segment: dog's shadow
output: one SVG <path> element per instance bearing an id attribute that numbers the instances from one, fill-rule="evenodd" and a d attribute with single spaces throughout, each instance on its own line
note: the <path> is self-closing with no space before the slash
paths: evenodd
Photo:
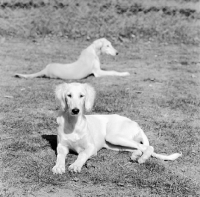
<path id="1" fill-rule="evenodd" d="M 55 153 L 57 156 L 57 135 L 42 135 L 42 138 L 46 140 L 47 142 L 48 140 L 48 144 L 49 143 L 51 148 Z M 71 150 L 70 151 L 69 153 L 77 155 L 77 153 Z"/>
<path id="2" fill-rule="evenodd" d="M 42 138 L 49 142 L 51 148 L 55 153 L 57 156 L 57 135 L 42 135 Z"/>

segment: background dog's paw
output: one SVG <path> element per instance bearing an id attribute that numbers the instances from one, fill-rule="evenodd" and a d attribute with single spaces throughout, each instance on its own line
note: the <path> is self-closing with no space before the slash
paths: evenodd
<path id="1" fill-rule="evenodd" d="M 63 165 L 56 165 L 52 168 L 52 172 L 55 174 L 60 174 L 65 173 L 65 166 Z"/>
<path id="2" fill-rule="evenodd" d="M 128 72 L 124 72 L 123 71 L 122 76 L 129 76 L 131 74 Z"/>
<path id="3" fill-rule="evenodd" d="M 82 167 L 82 165 L 78 164 L 75 162 L 69 166 L 69 171 L 78 172 L 80 172 Z"/>

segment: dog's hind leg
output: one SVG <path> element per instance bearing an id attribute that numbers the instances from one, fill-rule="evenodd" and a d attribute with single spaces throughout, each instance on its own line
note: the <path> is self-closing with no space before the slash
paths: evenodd
<path id="1" fill-rule="evenodd" d="M 134 150 L 132 151 L 131 160 L 135 161 L 140 157 L 142 156 L 142 151 L 138 150 Z"/>

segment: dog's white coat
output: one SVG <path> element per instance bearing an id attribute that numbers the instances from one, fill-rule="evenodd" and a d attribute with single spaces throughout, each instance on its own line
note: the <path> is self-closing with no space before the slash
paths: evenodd
<path id="1" fill-rule="evenodd" d="M 92 44 L 82 51 L 80 56 L 77 61 L 73 62 L 75 63 L 67 64 L 53 63 L 49 64 L 41 71 L 37 73 L 31 74 L 15 74 L 16 77 L 28 78 L 43 77 L 54 78 L 65 79 L 63 80 L 70 79 L 81 79 L 86 77 L 92 74 L 96 77 L 109 76 L 126 76 L 131 75 L 127 72 L 107 71 L 101 70 L 99 56 L 102 54 L 106 54 L 114 56 L 118 54 L 118 52 L 116 51 L 108 40 L 104 38 L 102 38 L 93 42 Z"/>
<path id="2" fill-rule="evenodd" d="M 119 151 L 120 150 L 124 150 L 133 152 L 131 158 L 134 160 L 138 159 L 138 163 L 143 163 L 151 156 L 153 156 L 165 160 L 174 160 L 182 154 L 176 153 L 168 156 L 155 153 L 153 147 L 149 146 L 149 142 L 147 137 L 137 123 L 125 117 L 114 114 L 112 115 L 84 115 L 84 110 L 89 111 L 92 109 L 95 97 L 95 91 L 89 84 L 71 83 L 72 84 L 63 83 L 65 84 L 58 85 L 56 89 L 56 96 L 61 105 L 62 110 L 57 118 L 58 128 L 58 132 L 57 159 L 56 164 L 53 168 L 52 171 L 57 174 L 61 174 L 65 172 L 65 159 L 70 149 L 75 151 L 79 154 L 77 160 L 69 166 L 69 170 L 77 172 L 80 172 L 83 165 L 90 157 L 96 155 L 101 148 L 106 148 Z M 74 112 L 78 110 L 80 111 L 74 115 Z"/>

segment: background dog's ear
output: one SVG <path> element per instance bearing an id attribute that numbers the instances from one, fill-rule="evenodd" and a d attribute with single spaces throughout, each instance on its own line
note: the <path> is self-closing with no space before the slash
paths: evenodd
<path id="1" fill-rule="evenodd" d="M 85 85 L 84 83 L 86 91 L 85 102 L 85 107 L 86 111 L 91 111 L 94 103 L 96 93 L 93 87 L 90 85 L 86 83 Z"/>
<path id="2" fill-rule="evenodd" d="M 101 53 L 101 48 L 103 47 L 103 43 L 102 39 L 97 39 L 99 40 L 96 40 L 93 42 L 95 50 L 97 55 L 100 55 Z"/>
<path id="3" fill-rule="evenodd" d="M 61 106 L 61 108 L 64 112 L 66 107 L 66 102 L 65 93 L 68 87 L 68 84 L 66 83 L 62 83 L 64 84 L 61 84 L 57 86 L 56 85 L 55 94 L 56 98 Z"/>
<path id="4" fill-rule="evenodd" d="M 100 49 L 103 45 L 103 43 L 102 39 L 97 39 L 99 40 L 96 40 L 92 43 L 94 44 L 96 49 Z"/>

